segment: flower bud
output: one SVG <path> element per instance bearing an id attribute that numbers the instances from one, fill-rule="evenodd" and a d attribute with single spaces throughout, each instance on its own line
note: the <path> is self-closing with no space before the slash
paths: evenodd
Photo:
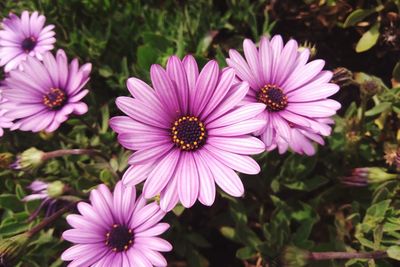
<path id="1" fill-rule="evenodd" d="M 333 70 L 333 76 L 331 80 L 331 82 L 336 84 L 340 86 L 341 87 L 347 86 L 353 83 L 353 75 L 351 71 L 343 67 L 338 67 Z"/>
<path id="2" fill-rule="evenodd" d="M 5 169 L 9 168 L 13 160 L 13 154 L 6 152 L 4 153 L 0 153 L 0 169 Z"/>
<path id="3" fill-rule="evenodd" d="M 351 176 L 344 177 L 341 182 L 346 185 L 349 186 L 355 186 L 359 187 L 366 186 L 369 184 L 373 184 L 380 183 L 398 178 L 397 174 L 395 174 L 387 173 L 385 169 L 384 168 L 376 167 L 365 167 L 361 168 L 356 168 L 352 170 L 352 172 Z"/>
<path id="4" fill-rule="evenodd" d="M 66 188 L 65 184 L 60 181 L 55 181 L 51 183 L 49 183 L 47 189 L 47 193 L 50 198 L 57 198 L 64 194 Z"/>
<path id="5" fill-rule="evenodd" d="M 366 96 L 370 97 L 374 95 L 378 94 L 382 92 L 384 88 L 384 85 L 382 81 L 378 78 L 374 76 L 371 76 L 361 72 L 354 74 L 355 81 L 359 84 L 360 88 L 360 92 Z"/>
<path id="6" fill-rule="evenodd" d="M 30 236 L 27 232 L 26 233 L 20 234 L 9 238 L 5 238 L 0 241 L 0 266 L 9 267 L 15 266 L 15 262 L 20 259 L 28 243 Z"/>
<path id="7" fill-rule="evenodd" d="M 282 256 L 282 263 L 283 267 L 303 267 L 307 265 L 309 260 L 310 255 L 310 251 L 304 250 L 294 246 L 289 246 L 284 249 Z"/>
<path id="8" fill-rule="evenodd" d="M 17 157 L 17 160 L 10 166 L 14 169 L 19 170 L 33 170 L 39 167 L 45 160 L 44 158 L 45 152 L 44 152 L 33 147 L 26 150 L 21 154 Z"/>

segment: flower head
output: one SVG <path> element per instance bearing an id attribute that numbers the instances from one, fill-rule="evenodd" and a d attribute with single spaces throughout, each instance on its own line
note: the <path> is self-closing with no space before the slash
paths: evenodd
<path id="1" fill-rule="evenodd" d="M 5 73 L 20 66 L 21 63 L 29 56 L 33 56 L 41 60 L 44 52 L 48 51 L 53 49 L 56 39 L 52 36 L 56 35 L 53 30 L 54 25 L 49 25 L 44 27 L 46 19 L 43 15 L 41 15 L 36 11 L 31 14 L 27 11 L 23 11 L 21 17 L 19 17 L 11 13 L 8 18 L 4 18 L 2 22 L 2 29 L 0 32 L 0 66 L 5 66 Z"/>
<path id="2" fill-rule="evenodd" d="M 90 203 L 79 203 L 77 207 L 81 215 L 69 215 L 66 220 L 74 229 L 68 230 L 63 233 L 63 238 L 76 244 L 65 251 L 60 258 L 65 261 L 72 261 L 70 266 L 167 266 L 167 262 L 159 252 L 171 251 L 172 247 L 167 241 L 157 237 L 169 228 L 168 224 L 158 222 L 166 215 L 155 202 L 148 205 L 143 197 L 136 198 L 134 187 L 125 187 L 122 182 L 118 182 L 112 194 L 105 185 L 101 185 L 96 189 L 91 191 Z"/>
<path id="3" fill-rule="evenodd" d="M 197 200 L 206 205 L 213 205 L 216 191 L 215 183 L 230 195 L 241 196 L 244 192 L 243 184 L 235 171 L 250 174 L 257 174 L 260 170 L 257 162 L 247 155 L 262 153 L 265 148 L 262 142 L 249 134 L 264 127 L 265 121 L 253 118 L 264 110 L 265 106 L 259 103 L 253 103 L 237 106 L 248 92 L 248 84 L 244 82 L 236 83 L 234 71 L 228 68 L 221 72 L 216 61 L 209 61 L 199 73 L 197 64 L 192 56 L 187 56 L 181 61 L 177 56 L 171 56 L 167 63 L 166 70 L 157 64 L 151 67 L 152 88 L 137 78 L 130 78 L 126 84 L 133 97 L 117 97 L 116 105 L 128 116 L 113 117 L 110 122 L 111 127 L 118 133 L 118 140 L 124 147 L 137 151 L 128 159 L 131 166 L 124 175 L 123 180 L 125 184 L 137 184 L 145 180 L 143 193 L 146 198 L 151 198 L 159 194 L 161 209 L 170 210 L 180 201 L 186 207 L 191 207 Z"/>
<path id="4" fill-rule="evenodd" d="M 234 68 L 239 79 L 249 83 L 250 89 L 244 101 L 246 103 L 264 103 L 264 112 L 258 116 L 266 122 L 266 127 L 256 133 L 266 145 L 267 150 L 278 148 L 280 153 L 284 153 L 289 147 L 294 151 L 301 154 L 313 155 L 316 151 L 310 140 L 321 144 L 325 143 L 320 135 L 326 136 L 330 134 L 332 121 L 331 117 L 340 107 L 340 103 L 326 98 L 338 92 L 339 88 L 336 84 L 329 83 L 332 77 L 332 73 L 328 71 L 322 71 L 324 60 L 314 60 L 307 63 L 310 53 L 307 48 L 299 52 L 297 41 L 291 40 L 284 46 L 281 36 L 277 35 L 270 42 L 265 36 L 261 39 L 259 48 L 250 40 L 246 39 L 243 43 L 245 59 L 235 50 L 230 50 L 227 62 L 230 67 Z"/>
<path id="5" fill-rule="evenodd" d="M 29 131 L 38 132 L 43 130 L 49 132 L 55 131 L 68 117 L 72 113 L 80 115 L 88 111 L 88 106 L 80 100 L 89 92 L 82 89 L 88 81 L 92 65 L 88 63 L 79 68 L 78 60 L 74 59 L 69 65 L 64 51 L 59 49 L 55 58 L 49 51 L 43 54 L 43 63 L 33 57 L 29 57 L 23 64 L 23 70 L 13 70 L 5 80 L 3 90 L 4 103 L 0 104 L 0 108 L 7 110 L 5 113 L 6 116 L 14 119 L 14 124 L 10 130 L 18 129 L 24 131 Z"/>

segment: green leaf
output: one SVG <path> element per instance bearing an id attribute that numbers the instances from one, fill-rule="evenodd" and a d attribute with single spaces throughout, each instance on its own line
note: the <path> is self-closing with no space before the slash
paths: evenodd
<path id="1" fill-rule="evenodd" d="M 365 112 L 365 115 L 368 116 L 374 116 L 379 114 L 391 108 L 392 104 L 393 103 L 387 102 L 382 102 L 380 103 L 371 109 Z"/>
<path id="2" fill-rule="evenodd" d="M 391 200 L 386 200 L 375 204 L 371 206 L 367 209 L 365 219 L 364 217 L 364 222 L 367 223 L 373 223 L 381 221 L 384 219 L 385 215 L 388 210 L 390 206 Z"/>
<path id="3" fill-rule="evenodd" d="M 393 78 L 398 82 L 400 82 L 400 60 L 395 66 L 392 73 Z"/>
<path id="4" fill-rule="evenodd" d="M 244 244 L 253 248 L 256 249 L 257 247 L 261 242 L 260 238 L 257 235 L 252 229 L 245 224 L 238 224 L 236 227 L 236 232 L 237 236 Z"/>
<path id="5" fill-rule="evenodd" d="M 178 206 L 174 206 L 176 207 L 172 210 L 175 215 L 179 217 L 179 215 L 180 217 L 185 210 L 185 207 L 180 204 L 176 205 Z"/>
<path id="6" fill-rule="evenodd" d="M 366 32 L 365 32 L 358 42 L 356 46 L 356 52 L 360 53 L 368 50 L 374 46 L 377 42 L 380 34 L 379 32 L 380 24 L 381 23 L 377 22 Z"/>
<path id="7" fill-rule="evenodd" d="M 106 133 L 108 128 L 108 124 L 110 115 L 109 113 L 109 109 L 108 105 L 105 105 L 101 107 L 100 112 L 101 110 L 102 120 L 101 128 L 100 132 L 102 133 Z"/>
<path id="8" fill-rule="evenodd" d="M 357 23 L 361 21 L 365 18 L 374 13 L 376 11 L 373 9 L 356 9 L 347 17 L 345 23 L 344 21 L 343 27 L 345 28 L 356 25 Z"/>
<path id="9" fill-rule="evenodd" d="M 214 38 L 217 34 L 219 32 L 215 31 L 209 31 L 200 41 L 198 45 L 196 50 L 196 54 L 206 54 L 206 53 L 210 46 Z"/>
<path id="10" fill-rule="evenodd" d="M 143 39 L 144 43 L 157 48 L 161 51 L 165 52 L 172 44 L 168 39 L 161 35 L 150 32 L 146 32 L 144 33 L 143 34 Z"/>
<path id="11" fill-rule="evenodd" d="M 139 46 L 137 50 L 137 62 L 140 67 L 145 70 L 148 70 L 152 64 L 156 63 L 159 55 L 159 51 L 156 49 L 148 45 L 141 45 L 143 46 Z"/>
<path id="12" fill-rule="evenodd" d="M 400 246 L 392 246 L 388 248 L 387 253 L 390 258 L 400 261 Z"/>
<path id="13" fill-rule="evenodd" d="M 22 204 L 15 195 L 9 194 L 4 194 L 0 195 L 0 207 L 6 209 L 12 210 L 15 211 L 22 210 Z"/>
<path id="14" fill-rule="evenodd" d="M 220 231 L 222 235 L 226 238 L 231 240 L 235 240 L 235 229 L 232 227 L 224 226 L 220 228 Z"/>
<path id="15" fill-rule="evenodd" d="M 188 240 L 196 246 L 198 247 L 205 248 L 210 247 L 211 245 L 202 235 L 192 232 L 194 233 L 187 234 L 186 236 L 187 240 Z"/>
<path id="16" fill-rule="evenodd" d="M 319 187 L 329 182 L 329 179 L 325 177 L 321 176 L 316 176 L 309 179 L 307 179 L 303 181 L 297 181 L 290 183 L 285 183 L 284 186 L 288 188 L 293 190 L 297 190 L 309 192 L 314 190 Z"/>
<path id="17" fill-rule="evenodd" d="M 254 258 L 256 255 L 256 253 L 252 248 L 248 247 L 244 247 L 239 249 L 238 249 L 236 253 L 236 257 L 242 260 L 246 260 Z"/>
<path id="18" fill-rule="evenodd" d="M 107 66 L 104 66 L 100 68 L 99 69 L 99 73 L 102 77 L 107 78 L 111 77 L 113 75 L 113 71 L 110 67 L 106 65 Z"/>

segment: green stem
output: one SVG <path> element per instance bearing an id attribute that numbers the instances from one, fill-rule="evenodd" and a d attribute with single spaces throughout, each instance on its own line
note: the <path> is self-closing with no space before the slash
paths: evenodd
<path id="1" fill-rule="evenodd" d="M 320 261 L 321 260 L 331 260 L 350 259 L 376 259 L 387 258 L 388 256 L 386 252 L 384 251 L 374 251 L 372 252 L 310 252 L 309 257 L 310 260 Z"/>
<path id="2" fill-rule="evenodd" d="M 107 160 L 107 159 L 100 151 L 92 149 L 59 149 L 61 150 L 57 150 L 49 152 L 45 152 L 45 155 L 43 156 L 43 160 L 47 160 L 52 158 L 59 157 L 67 155 L 87 155 L 98 156 L 102 158 Z"/>
<path id="3" fill-rule="evenodd" d="M 50 216 L 42 220 L 39 224 L 35 226 L 27 232 L 29 236 L 30 237 L 34 236 L 48 225 L 54 222 L 55 221 L 65 213 L 67 212 L 76 206 L 77 203 L 75 202 L 73 203 L 71 203 L 65 207 L 62 208 Z"/>
<path id="4" fill-rule="evenodd" d="M 365 116 L 367 106 L 367 102 L 368 100 L 367 96 L 363 94 L 361 98 L 361 115 L 359 125 L 360 136 L 363 136 L 364 134 L 365 126 L 364 128 Z"/>

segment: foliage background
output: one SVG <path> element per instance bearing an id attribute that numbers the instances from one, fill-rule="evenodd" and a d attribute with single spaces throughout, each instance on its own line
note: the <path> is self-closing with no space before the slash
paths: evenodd
<path id="1" fill-rule="evenodd" d="M 0 152 L 10 152 L 16 155 L 33 146 L 46 152 L 62 148 L 90 148 L 100 150 L 107 160 L 100 157 L 68 156 L 51 160 L 36 171 L 15 171 L 5 168 L 0 171 L 0 238 L 4 238 L 27 230 L 43 218 L 43 214 L 32 222 L 26 220 L 40 203 L 24 203 L 20 201 L 29 192 L 25 187 L 34 179 L 49 181 L 61 180 L 83 196 L 95 185 L 103 183 L 113 186 L 126 167 L 128 154 L 118 143 L 107 122 L 110 116 L 119 114 L 114 103 L 115 97 L 128 94 L 125 85 L 127 78 L 135 76 L 149 82 L 149 66 L 154 63 L 164 64 L 169 55 L 192 53 L 202 63 L 211 58 L 216 58 L 222 67 L 226 65 L 224 60 L 230 48 L 241 49 L 243 37 L 257 41 L 264 34 L 281 34 L 285 40 L 293 38 L 300 42 L 310 41 L 316 48 L 316 58 L 326 59 L 326 69 L 341 67 L 375 76 L 384 83 L 372 98 L 362 94 L 359 84 L 351 79 L 334 98 L 341 102 L 343 106 L 338 116 L 333 134 L 313 158 L 289 153 L 279 156 L 276 152 L 266 153 L 257 157 L 263 171 L 257 176 L 242 176 L 247 195 L 240 199 L 234 199 L 220 193 L 211 209 L 198 204 L 188 211 L 178 206 L 166 219 L 172 226 L 165 237 L 173 243 L 174 251 L 166 255 L 171 266 L 269 266 L 282 266 L 279 260 L 284 247 L 290 244 L 313 251 L 368 251 L 389 248 L 398 249 L 400 233 L 399 194 L 399 182 L 395 180 L 360 188 L 345 187 L 339 181 L 356 167 L 382 167 L 395 174 L 396 168 L 387 164 L 384 158 L 385 143 L 397 146 L 400 108 L 399 91 L 399 78 L 400 66 L 394 69 L 399 58 L 400 42 L 398 1 L 322 1 L 200 0 L 196 1 L 80 0 L 7 1 L 0 2 L 0 14 L 6 17 L 9 11 L 20 14 L 22 10 L 38 10 L 47 17 L 47 22 L 55 25 L 57 47 L 64 49 L 70 58 L 77 57 L 83 62 L 92 62 L 93 70 L 89 87 L 91 92 L 85 99 L 90 108 L 88 113 L 80 117 L 73 117 L 52 135 L 17 132 L 7 132 L 0 142 Z M 41 233 L 29 246 L 29 252 L 21 258 L 18 266 L 64 266 L 58 256 L 70 245 L 60 239 L 61 232 L 68 227 L 64 220 L 59 220 L 56 224 Z M 373 261 L 336 261 L 312 263 L 308 266 L 394 266 L 400 264 L 393 259 Z M 363 47 L 374 46 L 359 54 L 359 40 L 378 21 L 379 27 Z M 363 15 L 353 17 L 349 23 L 348 16 L 358 8 L 363 8 Z M 394 32 L 390 32 L 390 13 L 397 18 Z M 388 43 L 388 34 L 396 39 Z"/>

